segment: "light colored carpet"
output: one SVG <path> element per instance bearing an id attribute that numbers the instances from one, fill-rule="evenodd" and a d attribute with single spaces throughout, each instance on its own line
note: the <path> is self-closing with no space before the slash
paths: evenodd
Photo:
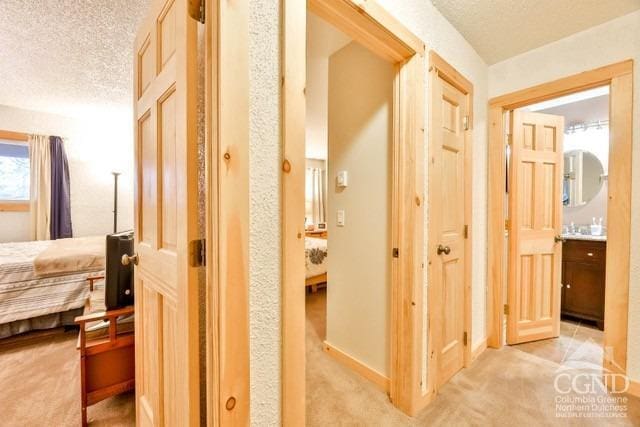
<path id="1" fill-rule="evenodd" d="M 331 426 L 335 425 L 358 426 L 446 425 L 465 426 L 563 426 L 640 425 L 640 399 L 628 396 L 626 419 L 566 419 L 556 417 L 556 393 L 553 384 L 559 364 L 526 351 L 512 347 L 485 351 L 471 367 L 460 372 L 443 388 L 435 400 L 415 418 L 409 418 L 392 406 L 386 395 L 366 380 L 338 363 L 322 351 L 322 342 L 325 336 L 325 318 L 326 294 L 324 290 L 307 296 L 306 350 L 307 356 L 307 426 Z"/>
<path id="2" fill-rule="evenodd" d="M 80 376 L 79 353 L 76 348 L 77 332 L 66 332 L 59 331 L 47 334 L 33 333 L 28 339 L 0 341 L 0 426 L 80 426 Z M 109 398 L 88 408 L 88 418 L 90 426 L 135 426 L 135 412 L 134 393 L 130 392 Z"/>

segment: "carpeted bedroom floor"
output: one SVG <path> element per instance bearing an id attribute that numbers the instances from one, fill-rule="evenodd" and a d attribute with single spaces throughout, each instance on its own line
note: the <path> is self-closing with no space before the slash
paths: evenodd
<path id="1" fill-rule="evenodd" d="M 505 347 L 500 350 L 486 350 L 470 368 L 462 370 L 444 387 L 433 402 L 412 420 L 393 407 L 386 395 L 366 380 L 340 364 L 323 352 L 322 343 L 325 336 L 326 291 L 322 290 L 316 293 L 307 295 L 306 345 L 307 363 L 306 379 L 307 383 L 307 426 L 355 425 L 376 426 L 427 425 L 432 426 L 568 426 L 640 425 L 640 399 L 628 395 L 626 418 L 619 419 L 573 418 L 556 418 L 556 399 L 558 395 L 553 385 L 559 363 L 567 350 L 569 356 L 589 353 L 587 361 L 596 358 L 598 332 L 573 324 L 564 324 L 561 339 L 521 346 Z M 561 408 L 559 414 L 579 413 L 580 411 L 565 411 Z M 574 398 L 576 394 L 570 393 L 568 398 Z M 581 346 L 585 341 L 589 347 Z"/>
<path id="2" fill-rule="evenodd" d="M 80 407 L 80 381 L 79 354 L 76 348 L 78 332 L 64 332 L 59 329 L 45 333 L 32 333 L 20 338 L 0 341 L 0 426 L 24 427 L 39 426 L 77 426 L 81 424 Z M 131 392 L 110 398 L 88 408 L 88 418 L 91 426 L 135 426 L 134 392 Z"/>

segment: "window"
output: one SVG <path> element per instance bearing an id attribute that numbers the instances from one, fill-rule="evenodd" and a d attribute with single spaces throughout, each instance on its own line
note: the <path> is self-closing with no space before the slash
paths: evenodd
<path id="1" fill-rule="evenodd" d="M 5 139 L 0 139 L 0 206 L 1 210 L 27 210 L 30 196 L 30 167 L 29 150 L 28 146 L 24 141 Z"/>

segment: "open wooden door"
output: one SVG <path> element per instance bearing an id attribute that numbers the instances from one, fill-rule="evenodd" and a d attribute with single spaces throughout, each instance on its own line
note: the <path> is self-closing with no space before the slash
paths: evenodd
<path id="1" fill-rule="evenodd" d="M 563 141 L 564 117 L 516 110 L 511 113 L 511 155 L 509 187 L 509 219 L 508 308 L 507 343 L 514 344 L 559 336 L 560 320 L 560 288 L 562 244 L 557 237 L 561 234 L 562 219 Z"/>
<path id="2" fill-rule="evenodd" d="M 465 207 L 465 138 L 468 116 L 467 95 L 462 92 L 440 77 L 436 76 L 432 79 L 432 97 L 433 159 L 429 198 L 433 201 L 430 227 L 435 227 L 434 240 L 430 245 L 431 253 L 429 257 L 432 265 L 431 291 L 430 295 L 433 301 L 430 305 L 434 309 L 431 318 L 431 324 L 436 330 L 435 337 L 437 373 L 437 388 L 443 385 L 464 366 L 465 358 Z"/>
<path id="3" fill-rule="evenodd" d="M 151 5 L 149 14 L 139 30 L 135 43 L 134 101 L 136 154 L 135 211 L 135 244 L 137 254 L 135 276 L 136 409 L 138 426 L 195 425 L 199 423 L 198 346 L 198 307 L 197 268 L 191 265 L 190 242 L 197 238 L 197 222 L 196 59 L 196 21 L 189 17 L 187 0 L 154 0 Z"/>

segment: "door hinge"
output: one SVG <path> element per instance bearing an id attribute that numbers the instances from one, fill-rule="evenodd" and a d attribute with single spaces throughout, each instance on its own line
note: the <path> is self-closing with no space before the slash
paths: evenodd
<path id="1" fill-rule="evenodd" d="M 196 240 L 192 240 L 189 246 L 190 246 L 189 250 L 190 266 L 195 267 L 201 267 L 206 265 L 206 239 L 200 239 Z"/>
<path id="2" fill-rule="evenodd" d="M 392 253 L 393 257 L 395 258 L 399 258 L 399 249 L 397 248 L 393 248 Z"/>
<path id="3" fill-rule="evenodd" d="M 468 239 L 468 229 L 469 229 L 468 225 L 464 225 L 464 232 L 463 232 L 465 240 L 466 239 Z"/>
<path id="4" fill-rule="evenodd" d="M 205 23 L 205 17 L 206 13 L 205 12 L 205 8 L 206 0 L 200 0 L 199 5 L 199 22 L 203 24 Z"/>
<path id="5" fill-rule="evenodd" d="M 466 114 L 463 118 L 463 129 L 465 130 L 469 130 L 469 116 L 467 115 Z"/>
<path id="6" fill-rule="evenodd" d="M 505 315 L 509 315 L 509 306 L 510 305 L 506 304 L 504 306 L 504 313 Z"/>
<path id="7" fill-rule="evenodd" d="M 192 18 L 195 19 L 204 24 L 205 22 L 205 0 L 189 0 L 189 13 Z"/>
<path id="8" fill-rule="evenodd" d="M 507 232 L 510 228 L 510 221 L 509 219 L 505 219 L 505 223 L 504 225 L 506 231 L 507 229 Z"/>
<path id="9" fill-rule="evenodd" d="M 464 346 L 467 346 L 468 344 L 468 333 L 465 331 L 463 334 L 463 342 Z"/>
<path id="10" fill-rule="evenodd" d="M 507 145 L 511 145 L 512 143 L 512 135 L 511 133 L 507 133 L 506 136 Z"/>

